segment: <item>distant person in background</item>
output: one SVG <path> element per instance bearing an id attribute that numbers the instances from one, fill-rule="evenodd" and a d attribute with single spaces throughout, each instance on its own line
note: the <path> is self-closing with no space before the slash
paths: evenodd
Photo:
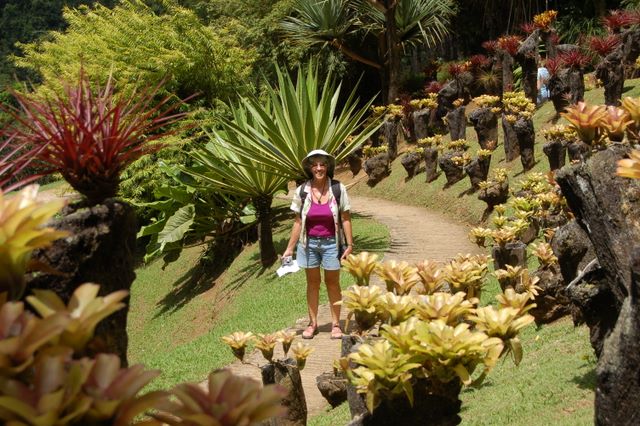
<path id="1" fill-rule="evenodd" d="M 537 69 L 537 104 L 538 106 L 542 104 L 549 99 L 549 91 L 547 85 L 550 78 L 550 74 L 547 68 L 542 65 Z"/>
<path id="2" fill-rule="evenodd" d="M 334 304 L 341 300 L 340 274 L 341 260 L 346 258 L 353 250 L 353 241 L 349 199 L 344 185 L 332 179 L 335 167 L 335 158 L 323 150 L 313 150 L 303 159 L 302 166 L 309 180 L 296 188 L 291 206 L 296 215 L 289 242 L 282 258 L 291 257 L 297 244 L 296 258 L 298 266 L 305 269 L 307 285 L 307 301 L 309 317 L 309 324 L 302 334 L 303 339 L 312 339 L 318 332 L 317 320 L 319 303 L 319 291 L 322 278 L 320 268 L 324 269 L 324 279 L 329 298 L 332 320 L 331 339 L 338 339 L 342 337 L 342 331 L 340 327 L 340 305 Z M 344 241 L 340 241 L 341 227 L 344 232 Z M 344 247 L 344 252 L 340 253 L 340 247 Z"/>

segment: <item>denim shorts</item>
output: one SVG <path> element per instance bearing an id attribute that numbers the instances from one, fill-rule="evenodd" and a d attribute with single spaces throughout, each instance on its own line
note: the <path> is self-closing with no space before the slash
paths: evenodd
<path id="1" fill-rule="evenodd" d="M 338 256 L 338 250 L 335 237 L 327 238 L 308 237 L 307 242 L 307 248 L 298 242 L 297 251 L 297 262 L 299 267 L 304 268 L 317 268 L 321 266 L 326 270 L 339 270 L 341 266 Z"/>

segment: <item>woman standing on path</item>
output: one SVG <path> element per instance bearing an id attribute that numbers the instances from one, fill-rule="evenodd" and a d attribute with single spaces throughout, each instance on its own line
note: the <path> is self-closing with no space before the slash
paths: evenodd
<path id="1" fill-rule="evenodd" d="M 282 257 L 291 257 L 297 242 L 297 262 L 300 267 L 305 269 L 307 284 L 307 301 L 310 323 L 301 335 L 304 339 L 312 339 L 318 332 L 317 320 L 319 301 L 319 290 L 322 278 L 320 268 L 324 269 L 324 278 L 330 302 L 332 321 L 331 339 L 337 339 L 343 337 L 339 322 L 340 318 L 340 306 L 334 304 L 341 300 L 340 275 L 340 262 L 352 252 L 353 242 L 349 200 L 344 185 L 332 179 L 335 166 L 335 158 L 323 150 L 313 150 L 303 159 L 302 166 L 309 180 L 296 188 L 291 206 L 296 215 L 289 242 Z M 340 226 L 344 230 L 345 242 L 340 241 Z M 340 247 L 342 243 L 347 244 L 344 251 L 340 256 Z"/>

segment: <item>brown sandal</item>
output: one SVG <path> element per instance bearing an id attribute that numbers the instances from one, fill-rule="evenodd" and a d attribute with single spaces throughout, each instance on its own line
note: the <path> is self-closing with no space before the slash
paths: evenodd
<path id="1" fill-rule="evenodd" d="M 311 324 L 309 324 L 306 329 L 302 332 L 302 338 L 305 339 L 313 339 L 313 338 L 317 333 L 318 335 L 318 327 Z"/>
<path id="2" fill-rule="evenodd" d="M 330 339 L 341 339 L 343 335 L 343 333 L 339 324 L 335 324 L 332 326 L 331 335 Z"/>

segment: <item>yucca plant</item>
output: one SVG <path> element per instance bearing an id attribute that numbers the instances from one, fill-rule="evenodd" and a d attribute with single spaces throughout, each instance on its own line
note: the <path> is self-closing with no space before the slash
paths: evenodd
<path id="1" fill-rule="evenodd" d="M 211 373 L 208 378 L 208 383 L 206 388 L 194 383 L 187 383 L 176 386 L 171 392 L 176 399 L 162 405 L 159 410 L 151 415 L 158 420 L 172 426 L 195 425 L 213 425 L 228 426 L 256 424 L 272 417 L 283 415 L 286 410 L 280 403 L 281 399 L 287 394 L 286 388 L 279 385 L 269 385 L 263 386 L 251 378 L 235 376 L 227 370 L 219 370 Z"/>
<path id="2" fill-rule="evenodd" d="M 33 250 L 49 246 L 54 241 L 60 238 L 68 236 L 68 232 L 55 230 L 44 226 L 66 203 L 62 200 L 56 200 L 45 202 L 37 201 L 38 185 L 32 185 L 22 189 L 19 193 L 9 198 L 0 189 L 0 293 L 6 292 L 10 300 L 17 300 L 21 298 L 25 289 L 25 274 L 31 266 L 36 267 L 30 260 Z"/>
<path id="3" fill-rule="evenodd" d="M 78 287 L 74 291 L 67 305 L 60 298 L 56 293 L 50 290 L 34 290 L 34 295 L 27 297 L 27 301 L 42 318 L 46 320 L 55 315 L 64 314 L 69 320 L 61 336 L 60 343 L 80 352 L 87 344 L 93 336 L 97 324 L 105 318 L 125 306 L 122 300 L 128 296 L 128 292 L 124 290 L 117 291 L 103 297 L 97 295 L 101 286 L 91 283 L 85 283 Z"/>
<path id="4" fill-rule="evenodd" d="M 12 92 L 17 101 L 18 107 L 7 105 L 1 107 L 14 120 L 11 128 L 5 131 L 14 136 L 16 145 L 22 147 L 44 147 L 37 155 L 36 160 L 43 174 L 59 172 L 72 187 L 86 197 L 91 206 L 116 195 L 120 181 L 120 173 L 131 163 L 143 155 L 160 149 L 162 145 L 158 143 L 151 143 L 173 132 L 170 127 L 187 114 L 175 111 L 181 104 L 168 97 L 156 102 L 155 98 L 161 87 L 148 88 L 127 98 L 118 96 L 115 91 L 113 78 L 110 77 L 103 88 L 92 89 L 88 76 L 82 71 L 76 85 L 66 85 L 64 93 L 43 101 L 34 95 Z"/>
<path id="5" fill-rule="evenodd" d="M 378 263 L 378 255 L 367 252 L 362 252 L 357 255 L 351 254 L 347 256 L 347 258 L 342 261 L 342 266 L 354 277 L 356 285 L 361 286 L 368 286 L 369 284 L 370 278 Z"/>
<path id="6" fill-rule="evenodd" d="M 335 156 L 338 163 L 363 144 L 367 139 L 382 124 L 381 120 L 370 120 L 364 124 L 367 113 L 373 99 L 360 106 L 357 101 L 355 89 L 349 95 L 347 99 L 338 106 L 341 88 L 331 76 L 325 79 L 322 85 L 315 66 L 310 66 L 305 69 L 300 68 L 295 79 L 291 78 L 287 73 L 276 67 L 278 82 L 277 87 L 266 86 L 267 101 L 255 98 L 246 98 L 242 100 L 246 116 L 252 119 L 248 125 L 240 125 L 237 121 L 223 120 L 221 124 L 225 134 L 218 133 L 220 142 L 225 149 L 230 149 L 281 176 L 294 180 L 306 177 L 300 161 L 313 149 L 322 149 Z"/>
<path id="7" fill-rule="evenodd" d="M 575 130 L 579 138 L 585 143 L 589 145 L 597 144 L 602 135 L 601 129 L 603 121 L 606 116 L 606 111 L 604 106 L 593 106 L 589 105 L 584 102 L 578 102 L 577 104 L 566 108 L 565 112 L 560 114 L 569 122 L 571 127 Z"/>

